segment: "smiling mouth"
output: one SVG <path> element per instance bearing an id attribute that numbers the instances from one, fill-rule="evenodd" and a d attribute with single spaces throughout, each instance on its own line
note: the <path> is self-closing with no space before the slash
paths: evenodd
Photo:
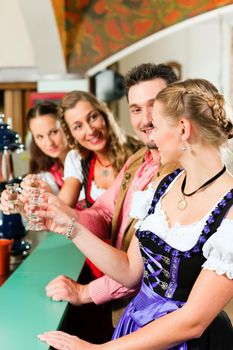
<path id="1" fill-rule="evenodd" d="M 153 129 L 152 128 L 150 129 L 142 129 L 141 131 L 146 134 L 149 135 L 150 135 Z"/>
<path id="2" fill-rule="evenodd" d="M 58 147 L 54 147 L 56 148 L 52 148 L 47 151 L 51 152 L 56 152 L 58 149 Z"/>
<path id="3" fill-rule="evenodd" d="M 102 135 L 100 132 L 99 134 L 94 137 L 93 136 L 90 140 L 89 138 L 89 142 L 91 142 L 93 144 L 97 144 L 102 141 Z"/>

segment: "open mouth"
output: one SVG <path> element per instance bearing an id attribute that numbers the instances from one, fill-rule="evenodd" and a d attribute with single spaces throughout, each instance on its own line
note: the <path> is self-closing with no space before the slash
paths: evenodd
<path id="1" fill-rule="evenodd" d="M 88 141 L 94 145 L 99 144 L 101 141 L 102 143 L 102 134 L 100 131 L 99 133 L 90 139 Z"/>
<path id="2" fill-rule="evenodd" d="M 141 131 L 147 135 L 149 136 L 151 133 L 153 129 L 151 128 L 149 129 L 142 129 Z"/>

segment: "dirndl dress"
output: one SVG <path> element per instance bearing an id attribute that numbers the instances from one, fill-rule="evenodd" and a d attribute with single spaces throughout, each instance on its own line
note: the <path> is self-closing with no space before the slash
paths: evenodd
<path id="1" fill-rule="evenodd" d="M 112 340 L 131 333 L 141 328 L 147 324 L 163 316 L 176 310 L 184 305 L 206 259 L 203 255 L 202 248 L 204 244 L 217 229 L 233 203 L 233 189 L 222 198 L 211 213 L 206 221 L 197 243 L 192 249 L 185 251 L 180 251 L 172 247 L 152 231 L 143 231 L 139 228 L 136 232 L 140 249 L 144 263 L 144 273 L 140 291 L 136 296 L 129 304 L 125 310 L 113 334 Z M 200 338 L 191 340 L 175 346 L 168 350 L 233 350 L 233 329 L 230 321 L 226 313 L 222 311 L 209 326 Z M 171 174 L 164 178 L 156 190 L 148 215 L 153 214 L 156 205 L 171 183 L 177 176 L 182 169 L 177 169 Z"/>

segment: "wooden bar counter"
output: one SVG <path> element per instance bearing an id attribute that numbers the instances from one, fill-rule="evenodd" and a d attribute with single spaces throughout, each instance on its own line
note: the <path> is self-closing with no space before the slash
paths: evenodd
<path id="1" fill-rule="evenodd" d="M 71 241 L 67 240 L 63 237 L 52 233 L 47 233 L 45 237 L 33 251 L 21 264 L 0 288 L 0 349 L 9 350 L 42 350 L 49 349 L 48 345 L 38 340 L 37 335 L 45 331 L 58 329 L 65 313 L 67 306 L 67 302 L 57 302 L 53 301 L 46 296 L 45 289 L 46 284 L 52 279 L 61 274 L 67 275 L 73 279 L 77 280 L 84 263 L 84 257 L 74 245 Z"/>

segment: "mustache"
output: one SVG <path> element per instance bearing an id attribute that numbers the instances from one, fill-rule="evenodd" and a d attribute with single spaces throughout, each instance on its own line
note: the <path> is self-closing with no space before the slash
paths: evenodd
<path id="1" fill-rule="evenodd" d="M 151 143 L 147 143 L 147 145 L 148 149 L 153 150 L 154 149 L 158 150 L 158 148 L 156 144 L 152 142 Z"/>
<path id="2" fill-rule="evenodd" d="M 153 124 L 151 123 L 146 123 L 148 124 L 144 124 L 143 127 L 142 125 L 140 129 L 143 130 L 149 128 L 153 128 Z"/>

